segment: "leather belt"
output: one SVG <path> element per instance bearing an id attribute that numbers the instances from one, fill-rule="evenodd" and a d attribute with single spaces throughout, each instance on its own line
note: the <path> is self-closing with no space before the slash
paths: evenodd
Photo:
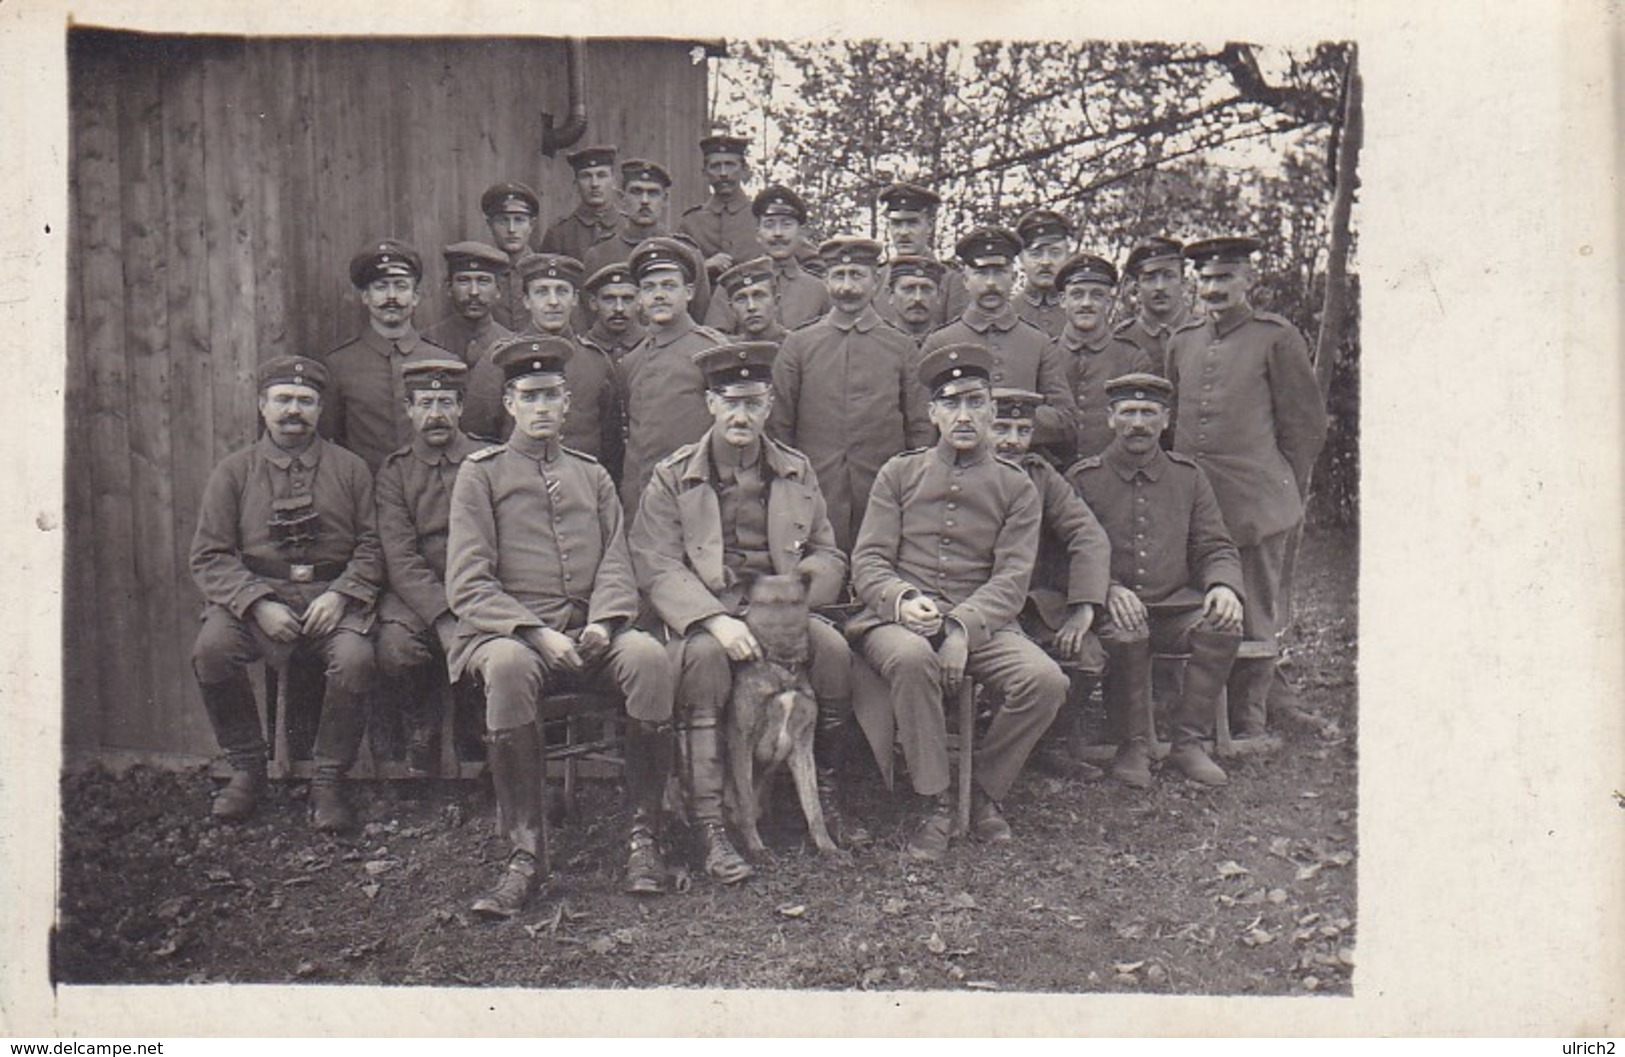
<path id="1" fill-rule="evenodd" d="M 242 554 L 243 564 L 252 572 L 260 576 L 300 583 L 325 582 L 336 579 L 343 574 L 347 563 L 332 561 L 309 563 L 290 563 L 275 559 L 265 559 Z"/>

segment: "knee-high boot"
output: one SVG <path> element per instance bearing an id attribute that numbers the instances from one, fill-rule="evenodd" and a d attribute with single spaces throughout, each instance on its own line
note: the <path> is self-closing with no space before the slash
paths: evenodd
<path id="1" fill-rule="evenodd" d="M 1190 655 L 1186 665 L 1183 690 L 1174 725 L 1173 747 L 1169 761 L 1193 781 L 1209 785 L 1223 785 L 1228 782 L 1225 773 L 1208 755 L 1204 746 L 1213 735 L 1213 718 L 1219 695 L 1225 688 L 1240 641 L 1239 637 L 1197 628 L 1190 633 Z"/>
<path id="2" fill-rule="evenodd" d="M 240 672 L 221 683 L 199 683 L 203 702 L 216 738 L 234 772 L 227 784 L 216 796 L 210 813 L 216 818 L 229 821 L 242 819 L 252 813 L 265 786 L 267 769 L 267 748 L 259 715 L 246 674 Z"/>
<path id="3" fill-rule="evenodd" d="M 475 914 L 490 918 L 510 918 L 521 910 L 536 888 L 539 876 L 545 879 L 548 869 L 547 855 L 548 841 L 545 805 L 545 774 L 541 740 L 534 722 L 519 727 L 490 732 L 487 738 L 487 755 L 497 802 L 500 829 L 511 848 L 502 876 L 494 887 L 470 907 Z"/>
<path id="4" fill-rule="evenodd" d="M 661 800 L 671 772 L 674 740 L 671 726 L 627 718 L 625 777 L 630 820 L 628 827 L 624 890 L 634 894 L 652 894 L 664 891 L 666 869 L 659 845 Z"/>
<path id="5" fill-rule="evenodd" d="M 329 677 L 316 740 L 314 756 L 315 770 L 311 785 L 310 801 L 313 824 L 319 831 L 336 832 L 349 829 L 354 823 L 353 814 L 343 795 L 341 778 L 354 762 L 366 727 L 368 694 L 342 689 Z"/>
<path id="6" fill-rule="evenodd" d="M 818 711 L 814 737 L 814 751 L 819 797 L 830 837 L 840 846 L 846 848 L 865 847 L 872 843 L 872 836 L 858 820 L 847 817 L 844 800 L 849 730 L 847 720 L 851 713 L 850 700 L 818 701 Z"/>
<path id="7" fill-rule="evenodd" d="M 1122 739 L 1109 772 L 1115 779 L 1134 788 L 1147 788 L 1151 785 L 1150 764 L 1150 741 L 1152 729 L 1151 670 L 1150 641 L 1105 642 L 1109 658 L 1103 690 L 1110 728 L 1122 732 Z"/>
<path id="8" fill-rule="evenodd" d="M 725 884 L 737 883 L 751 876 L 755 871 L 739 854 L 732 844 L 722 818 L 722 798 L 724 783 L 723 732 L 715 716 L 692 716 L 684 733 L 687 755 L 684 778 L 685 792 L 696 833 L 697 849 L 703 858 L 705 872 L 713 879 Z"/>

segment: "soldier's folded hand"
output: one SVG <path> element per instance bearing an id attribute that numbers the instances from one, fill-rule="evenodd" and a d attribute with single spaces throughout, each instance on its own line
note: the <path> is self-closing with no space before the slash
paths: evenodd
<path id="1" fill-rule="evenodd" d="M 281 643 L 290 643 L 296 640 L 301 632 L 301 622 L 287 605 L 272 599 L 261 599 L 250 609 L 250 614 L 261 631 L 273 641 Z"/>
<path id="2" fill-rule="evenodd" d="M 590 665 L 595 663 L 608 653 L 612 638 L 607 630 L 599 623 L 589 623 L 580 630 L 577 639 L 577 650 L 584 663 Z"/>
<path id="3" fill-rule="evenodd" d="M 579 671 L 583 666 L 583 661 L 574 641 L 566 634 L 550 628 L 541 627 L 525 629 L 525 639 L 541 657 L 546 668 L 553 670 Z"/>
<path id="4" fill-rule="evenodd" d="M 347 603 L 345 596 L 336 592 L 329 591 L 323 593 L 308 606 L 304 616 L 302 630 L 305 635 L 318 638 L 326 635 L 336 629 L 344 614 Z"/>
<path id="5" fill-rule="evenodd" d="M 944 690 L 949 693 L 957 692 L 964 678 L 968 657 L 968 638 L 964 630 L 957 623 L 950 625 L 943 641 L 937 652 L 940 661 Z"/>
<path id="6" fill-rule="evenodd" d="M 1076 660 L 1082 655 L 1087 636 L 1094 622 L 1095 610 L 1093 604 L 1083 603 L 1073 610 L 1056 635 L 1056 645 L 1061 655 L 1068 660 Z"/>
<path id="7" fill-rule="evenodd" d="M 904 600 L 898 608 L 899 622 L 909 630 L 928 638 L 937 634 L 941 629 L 943 620 L 940 610 L 932 599 L 922 595 Z"/>
<path id="8" fill-rule="evenodd" d="M 706 620 L 703 626 L 718 642 L 730 660 L 743 661 L 760 659 L 762 655 L 760 648 L 749 628 L 743 621 L 724 614 L 719 614 Z"/>
<path id="9" fill-rule="evenodd" d="M 1227 632 L 1238 632 L 1242 630 L 1243 616 L 1243 605 L 1232 589 L 1223 585 L 1216 585 L 1207 592 L 1204 602 L 1204 614 L 1210 624 L 1217 630 Z"/>
<path id="10" fill-rule="evenodd" d="M 1120 585 L 1114 584 L 1108 588 L 1107 608 L 1114 624 L 1127 631 L 1141 631 L 1147 627 L 1147 610 L 1143 603 L 1133 591 Z"/>

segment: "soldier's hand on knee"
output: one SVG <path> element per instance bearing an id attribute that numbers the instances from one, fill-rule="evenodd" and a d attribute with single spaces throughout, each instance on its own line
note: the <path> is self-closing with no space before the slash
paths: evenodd
<path id="1" fill-rule="evenodd" d="M 302 623 L 287 605 L 272 599 L 261 599 L 253 605 L 249 613 L 264 634 L 273 641 L 281 643 L 290 643 L 296 640 L 301 632 Z"/>
<path id="2" fill-rule="evenodd" d="M 1114 584 L 1108 588 L 1107 607 L 1114 624 L 1125 630 L 1136 632 L 1146 629 L 1148 613 L 1143 603 L 1133 591 L 1120 585 Z"/>
<path id="3" fill-rule="evenodd" d="M 611 637 L 608 631 L 603 625 L 596 623 L 589 623 L 580 630 L 577 640 L 577 650 L 583 662 L 589 665 L 595 663 L 607 654 L 611 644 Z"/>
<path id="4" fill-rule="evenodd" d="M 737 661 L 746 661 L 760 659 L 762 655 L 759 645 L 747 625 L 739 619 L 723 614 L 719 614 L 707 619 L 704 623 L 705 630 L 714 637 L 730 660 Z"/>
<path id="5" fill-rule="evenodd" d="M 303 619 L 302 630 L 305 635 L 315 638 L 323 637 L 336 629 L 345 612 L 347 601 L 344 595 L 331 591 L 323 593 L 308 606 Z"/>
<path id="6" fill-rule="evenodd" d="M 1207 592 L 1204 602 L 1204 616 L 1215 629 L 1224 632 L 1241 632 L 1243 622 L 1243 605 L 1232 589 L 1223 585 L 1216 585 Z"/>
<path id="7" fill-rule="evenodd" d="M 956 624 L 949 625 L 949 629 L 937 652 L 941 668 L 944 689 L 950 693 L 957 692 L 964 678 L 968 659 L 968 638 L 964 630 Z"/>
<path id="8" fill-rule="evenodd" d="M 1087 640 L 1087 636 L 1094 622 L 1095 610 L 1093 604 L 1083 603 L 1073 610 L 1056 635 L 1056 646 L 1062 657 L 1068 660 L 1077 660 L 1082 654 Z"/>
<path id="9" fill-rule="evenodd" d="M 579 671 L 583 666 L 582 658 L 575 648 L 575 644 L 568 635 L 550 628 L 541 627 L 525 629 L 525 640 L 541 657 L 546 668 L 553 670 Z"/>

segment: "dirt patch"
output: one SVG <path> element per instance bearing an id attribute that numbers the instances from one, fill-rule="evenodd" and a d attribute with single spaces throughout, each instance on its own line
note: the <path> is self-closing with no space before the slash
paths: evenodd
<path id="1" fill-rule="evenodd" d="M 54 980 L 80 983 L 279 982 L 590 987 L 962 989 L 1200 993 L 1349 993 L 1355 935 L 1356 847 L 1355 540 L 1351 534 L 1315 533 L 1304 540 L 1295 632 L 1288 644 L 1297 708 L 1275 713 L 1285 743 L 1279 753 L 1226 760 L 1232 784 L 1212 792 L 1164 774 L 1147 792 L 1027 772 L 1006 807 L 1018 839 L 1011 845 L 958 844 L 943 865 L 924 868 L 901 860 L 909 798 L 887 794 L 877 777 L 856 784 L 855 806 L 881 839 L 847 866 L 816 857 L 789 822 L 797 812 L 785 797 L 781 827 L 763 830 L 773 855 L 752 881 L 726 890 L 698 878 L 687 892 L 644 900 L 619 894 L 614 884 L 622 813 L 612 784 L 585 782 L 577 818 L 555 832 L 555 880 L 526 916 L 501 926 L 470 920 L 466 904 L 494 880 L 504 849 L 493 833 L 490 789 L 478 783 L 357 783 L 355 799 L 365 828 L 353 837 L 329 838 L 309 830 L 303 783 L 277 784 L 253 822 L 229 828 L 208 820 L 211 777 L 134 768 L 119 776 L 98 770 L 64 777 L 61 899 L 52 955 Z"/>

